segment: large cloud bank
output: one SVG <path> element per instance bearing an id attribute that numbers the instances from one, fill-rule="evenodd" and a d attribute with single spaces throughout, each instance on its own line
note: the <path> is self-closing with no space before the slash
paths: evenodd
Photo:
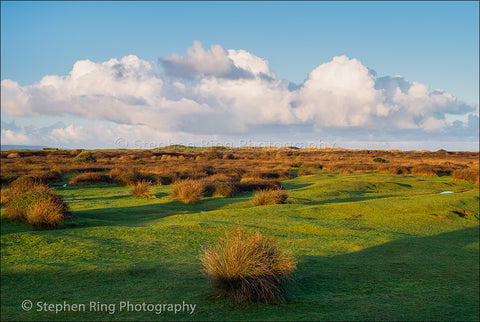
<path id="1" fill-rule="evenodd" d="M 216 44 L 206 51 L 197 40 L 184 57 L 174 54 L 169 57 L 160 57 L 158 62 L 145 61 L 133 55 L 104 62 L 77 61 L 68 76 L 46 76 L 34 85 L 21 86 L 15 81 L 7 79 L 1 82 L 2 110 L 12 117 L 23 117 L 43 115 L 71 115 L 82 118 L 109 121 L 124 126 L 137 126 L 161 133 L 184 133 L 192 135 L 243 135 L 274 126 L 302 126 L 324 131 L 341 131 L 362 130 L 381 133 L 408 131 L 419 131 L 423 133 L 448 132 L 454 127 L 444 119 L 447 114 L 465 115 L 476 111 L 476 106 L 466 104 L 451 94 L 440 90 L 430 90 L 428 85 L 408 81 L 400 76 L 379 76 L 356 59 L 343 56 L 338 56 L 314 69 L 299 87 L 286 80 L 280 80 L 269 67 L 267 61 L 244 50 L 227 50 Z M 57 134 L 75 139 L 75 128 L 65 128 Z M 11 129 L 1 135 L 14 135 Z M 466 127 L 467 123 L 454 125 Z"/>

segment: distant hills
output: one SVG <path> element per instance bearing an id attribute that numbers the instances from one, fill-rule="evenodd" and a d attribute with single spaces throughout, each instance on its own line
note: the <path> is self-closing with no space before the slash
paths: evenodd
<path id="1" fill-rule="evenodd" d="M 9 150 L 15 150 L 20 149 L 18 150 L 30 149 L 41 150 L 45 148 L 50 148 L 46 146 L 24 145 L 1 145 L 0 148 L 0 150 L 4 151 Z"/>

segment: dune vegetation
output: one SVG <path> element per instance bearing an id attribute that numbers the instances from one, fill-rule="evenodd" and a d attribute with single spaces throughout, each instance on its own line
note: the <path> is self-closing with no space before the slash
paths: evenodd
<path id="1" fill-rule="evenodd" d="M 182 147 L 150 150 L 91 150 L 86 162 L 75 161 L 85 151 L 1 151 L 2 180 L 1 237 L 1 320 L 7 320 L 201 320 L 457 320 L 476 321 L 479 313 L 479 219 L 478 152 L 333 150 L 283 149 L 203 149 Z M 119 310 L 121 300 L 136 304 L 196 304 L 193 312 Z M 38 302 L 54 304 L 85 304 L 86 310 L 38 311 Z M 46 223 L 34 220 L 52 213 L 62 214 Z M 105 304 L 103 311 L 90 309 L 90 303 Z M 26 299 L 35 305 L 29 310 L 21 309 Z"/>

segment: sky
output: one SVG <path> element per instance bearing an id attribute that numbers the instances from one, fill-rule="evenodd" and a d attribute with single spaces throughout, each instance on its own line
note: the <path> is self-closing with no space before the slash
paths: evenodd
<path id="1" fill-rule="evenodd" d="M 479 1 L 371 2 L 284 1 L 280 2 L 169 2 L 163 1 L 51 2 L 1 1 L 1 143 L 51 146 L 62 148 L 153 148 L 170 144 L 243 146 L 247 145 L 418 150 L 463 150 L 478 151 L 479 79 Z"/>

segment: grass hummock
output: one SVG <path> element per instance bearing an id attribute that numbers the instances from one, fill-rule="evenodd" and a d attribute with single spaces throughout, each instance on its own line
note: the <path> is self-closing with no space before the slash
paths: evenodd
<path id="1" fill-rule="evenodd" d="M 132 196 L 134 197 L 149 198 L 155 198 L 155 197 L 151 192 L 151 188 L 152 184 L 151 181 L 141 180 L 132 186 Z"/>
<path id="2" fill-rule="evenodd" d="M 230 232 L 226 232 L 225 237 L 220 239 L 217 244 L 205 251 L 201 258 L 205 273 L 212 281 L 219 297 L 229 297 L 241 304 L 248 304 L 253 302 L 270 303 L 277 301 L 283 302 L 285 298 L 284 285 L 289 279 L 289 274 L 296 269 L 296 264 L 293 258 L 283 253 L 278 247 L 274 239 L 262 236 L 257 230 L 252 234 L 248 234 L 245 228 L 238 227 Z"/>
<path id="3" fill-rule="evenodd" d="M 6 205 L 6 209 L 2 214 L 3 217 L 13 221 L 29 223 L 33 229 L 56 229 L 70 214 L 68 208 L 59 195 L 55 191 L 55 190 L 46 184 L 31 177 L 21 177 L 13 182 L 9 188 L 2 190 L 2 205 Z"/>
<path id="4" fill-rule="evenodd" d="M 279 204 L 285 204 L 288 198 L 288 194 L 285 190 L 271 189 L 265 189 L 267 190 L 262 190 L 255 192 L 251 199 L 252 206 L 272 205 Z"/>

